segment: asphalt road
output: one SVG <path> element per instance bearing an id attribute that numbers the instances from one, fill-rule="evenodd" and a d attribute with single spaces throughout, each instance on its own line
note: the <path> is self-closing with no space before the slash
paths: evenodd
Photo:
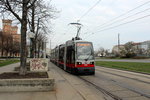
<path id="1" fill-rule="evenodd" d="M 95 76 L 79 76 L 83 79 L 89 83 L 94 86 L 101 91 L 105 92 L 110 95 L 116 98 L 118 99 L 116 100 L 150 100 L 150 75 L 141 74 L 132 72 L 124 71 L 108 68 L 101 67 L 97 66 L 96 68 L 96 72 Z"/>
<path id="2" fill-rule="evenodd" d="M 58 79 L 58 76 L 55 77 L 56 81 L 56 85 L 64 83 L 65 85 L 63 86 L 69 89 L 69 85 L 66 85 L 68 84 L 72 85 L 71 86 L 78 95 L 79 95 L 80 99 L 89 100 L 150 100 L 150 75 L 148 75 L 137 73 L 119 70 L 108 68 L 107 68 L 96 66 L 96 71 L 95 75 L 83 75 L 79 76 L 73 75 L 69 73 L 64 71 L 56 66 L 52 64 L 52 68 L 51 71 L 52 71 L 59 74 L 60 79 Z M 65 93 L 71 93 L 71 91 L 69 90 Z M 62 97 L 65 98 L 65 97 L 66 96 Z"/>
<path id="3" fill-rule="evenodd" d="M 96 61 L 111 61 L 124 62 L 137 62 L 150 63 L 150 59 L 96 59 Z"/>

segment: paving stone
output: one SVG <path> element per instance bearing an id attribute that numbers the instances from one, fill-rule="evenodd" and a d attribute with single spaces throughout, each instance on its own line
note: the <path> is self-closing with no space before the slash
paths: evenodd
<path id="1" fill-rule="evenodd" d="M 55 96 L 55 92 L 16 92 L 12 93 L 0 93 L 0 100 L 57 100 Z"/>

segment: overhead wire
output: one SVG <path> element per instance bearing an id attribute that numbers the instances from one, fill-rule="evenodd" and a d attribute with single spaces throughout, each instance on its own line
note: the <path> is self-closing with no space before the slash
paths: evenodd
<path id="1" fill-rule="evenodd" d="M 109 28 L 105 29 L 95 32 L 95 33 L 100 32 L 105 30 L 110 29 L 121 26 L 122 25 L 123 25 L 134 22 L 141 19 L 148 17 L 150 17 L 150 13 L 149 15 L 146 15 L 142 17 L 140 17 L 136 19 L 123 23 Z"/>
<path id="2" fill-rule="evenodd" d="M 71 30 L 70 29 L 70 28 L 66 30 L 65 31 L 65 32 L 59 36 L 59 37 L 58 43 L 60 43 L 58 44 L 63 43 L 64 36 L 66 36 L 67 31 Z M 67 35 L 67 36 L 71 36 L 69 35 L 71 34 Z"/>
<path id="3" fill-rule="evenodd" d="M 102 1 L 103 0 L 98 0 L 90 9 L 79 18 L 78 22 L 91 11 L 98 3 Z M 65 35 L 64 33 L 63 36 Z M 60 43 L 60 40 L 59 41 Z"/>
<path id="4" fill-rule="evenodd" d="M 150 1 L 148 1 L 144 3 L 128 11 L 112 19 L 100 25 L 99 27 L 109 23 L 110 22 L 111 22 L 127 14 L 143 6 L 148 4 L 149 2 L 150 4 Z"/>
<path id="5" fill-rule="evenodd" d="M 99 28 L 104 28 L 108 26 L 110 26 L 117 23 L 125 20 L 129 18 L 135 16 L 133 15 L 137 15 L 146 11 L 150 10 L 150 8 L 148 8 L 144 10 L 136 13 L 132 15 L 126 17 L 115 21 L 111 23 L 101 27 Z"/>
<path id="6" fill-rule="evenodd" d="M 78 22 L 91 11 L 98 3 L 102 1 L 103 0 L 99 0 L 88 10 L 87 11 L 87 12 L 82 15 L 78 20 Z"/>
<path id="7" fill-rule="evenodd" d="M 99 32 L 105 31 L 111 29 L 121 26 L 127 24 L 131 23 L 144 18 L 149 17 L 150 17 L 150 13 L 149 15 L 146 15 L 142 17 L 137 18 L 133 20 L 123 23 L 120 24 L 115 26 L 104 29 L 100 30 L 88 35 L 89 36 Z"/>
<path id="8" fill-rule="evenodd" d="M 143 11 L 141 11 L 134 14 L 135 14 L 124 18 L 126 18 L 120 19 L 120 17 L 121 17 L 147 4 L 150 3 L 150 1 L 148 1 L 102 24 L 99 26 L 100 27 L 100 26 L 104 28 L 104 27 L 109 26 L 113 24 L 116 22 L 117 24 L 119 21 L 122 21 L 130 17 L 134 16 L 134 15 L 136 15 L 140 13 L 144 12 L 150 9 L 150 8 L 143 10 Z M 112 27 L 110 28 L 103 29 L 103 31 L 107 29 L 112 29 Z M 94 33 L 91 31 L 92 34 L 87 35 L 89 36 L 89 35 L 93 35 L 95 32 Z M 116 21 L 116 19 L 120 19 L 121 19 Z M 118 25 L 116 25 L 117 27 Z M 102 31 L 101 29 L 100 31 Z M 114 21 L 115 21 L 115 22 Z M 120 25 L 120 24 L 119 24 Z M 97 32 L 96 33 L 97 33 Z"/>

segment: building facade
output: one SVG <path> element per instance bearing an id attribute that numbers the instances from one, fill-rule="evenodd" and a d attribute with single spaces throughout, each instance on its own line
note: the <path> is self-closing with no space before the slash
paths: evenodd
<path id="1" fill-rule="evenodd" d="M 136 51 L 135 51 L 137 54 L 137 56 L 143 56 L 150 57 L 150 40 L 147 41 L 135 43 L 133 43 L 133 46 Z M 126 47 L 125 46 L 124 44 L 122 45 L 118 45 L 120 46 L 116 45 L 114 46 L 112 50 L 112 53 L 116 55 L 120 55 L 122 50 Z"/>
<path id="2" fill-rule="evenodd" d="M 5 34 L 11 35 L 13 37 L 13 41 L 17 41 L 20 42 L 21 41 L 21 37 L 20 34 L 17 33 L 18 29 L 18 27 L 16 26 L 12 26 L 12 20 L 2 20 L 3 27 L 2 32 Z"/>
<path id="3" fill-rule="evenodd" d="M 19 56 L 19 53 L 16 52 L 18 52 L 17 50 L 21 47 L 19 47 L 21 39 L 21 38 L 20 34 L 17 33 L 18 29 L 18 27 L 16 26 L 12 26 L 12 20 L 7 20 L 3 19 L 2 22 L 2 29 L 0 33 L 0 47 L 1 45 L 0 50 L 0 57 L 4 57 L 8 56 L 6 57 L 10 56 L 9 57 L 13 55 L 14 56 Z"/>

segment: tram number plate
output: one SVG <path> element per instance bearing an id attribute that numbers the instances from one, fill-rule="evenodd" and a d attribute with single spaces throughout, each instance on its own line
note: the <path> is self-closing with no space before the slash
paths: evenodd
<path id="1" fill-rule="evenodd" d="M 84 64 L 86 66 L 89 64 Z"/>
<path id="2" fill-rule="evenodd" d="M 84 65 L 87 66 L 88 66 L 87 62 L 86 61 Z"/>

